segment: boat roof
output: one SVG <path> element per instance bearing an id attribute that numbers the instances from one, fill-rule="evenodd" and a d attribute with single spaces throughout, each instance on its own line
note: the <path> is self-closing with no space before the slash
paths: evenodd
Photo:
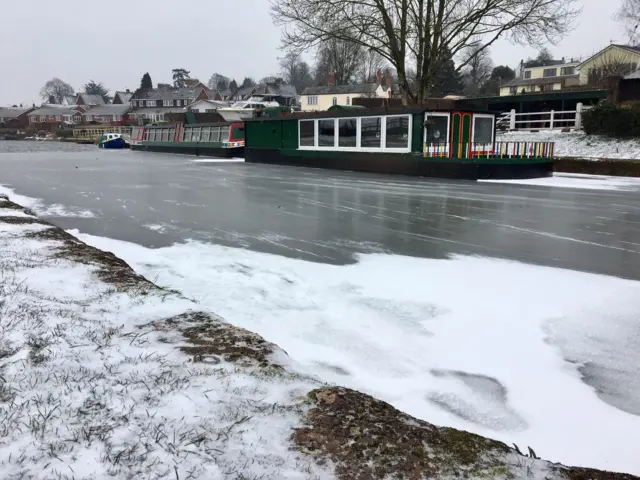
<path id="1" fill-rule="evenodd" d="M 184 124 L 184 128 L 210 127 L 223 126 L 229 126 L 233 124 L 243 123 L 240 121 L 230 121 L 228 122 L 201 123 L 188 124 Z M 176 124 L 166 124 L 162 125 L 150 125 L 144 127 L 147 129 L 175 128 Z"/>
<path id="2" fill-rule="evenodd" d="M 278 116 L 272 117 L 264 115 L 253 119 L 246 119 L 243 121 L 264 121 L 289 120 L 306 120 L 328 118 L 381 116 L 382 115 L 396 115 L 417 114 L 431 112 L 453 113 L 454 112 L 491 114 L 495 116 L 495 112 L 488 111 L 484 108 L 473 107 L 449 108 L 436 108 L 414 107 L 411 106 L 407 107 L 390 107 L 368 108 L 353 108 L 347 109 L 345 108 L 323 111 L 283 113 Z"/>

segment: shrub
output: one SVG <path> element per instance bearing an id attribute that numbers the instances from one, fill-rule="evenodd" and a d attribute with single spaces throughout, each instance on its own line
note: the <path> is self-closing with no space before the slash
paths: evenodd
<path id="1" fill-rule="evenodd" d="M 583 127 L 586 134 L 599 134 L 614 137 L 640 137 L 640 105 L 617 105 L 607 102 L 602 102 L 597 105 L 583 114 Z"/>

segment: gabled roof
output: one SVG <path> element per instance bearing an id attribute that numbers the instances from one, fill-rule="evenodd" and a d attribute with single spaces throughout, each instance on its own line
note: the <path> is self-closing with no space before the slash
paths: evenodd
<path id="1" fill-rule="evenodd" d="M 130 100 L 133 95 L 134 94 L 130 92 L 116 91 L 114 97 L 114 101 L 115 103 L 115 99 L 119 97 L 123 105 L 124 104 L 128 104 Z"/>
<path id="2" fill-rule="evenodd" d="M 62 104 L 69 105 L 75 105 L 77 101 L 77 96 L 75 95 L 71 96 L 67 96 L 63 97 Z"/>
<path id="3" fill-rule="evenodd" d="M 85 105 L 105 105 L 105 102 L 103 98 L 99 95 L 93 95 L 84 93 L 80 93 L 78 96 L 78 101 L 82 100 L 83 101 Z"/>
<path id="4" fill-rule="evenodd" d="M 344 94 L 370 94 L 376 91 L 379 86 L 375 82 L 370 84 L 341 85 L 329 86 L 307 87 L 302 93 L 302 95 L 321 95 Z"/>
<path id="5" fill-rule="evenodd" d="M 13 118 L 17 118 L 22 115 L 29 112 L 29 111 L 33 110 L 33 107 L 12 107 L 8 108 L 0 108 L 0 118 L 6 118 L 4 119 Z"/>
<path id="6" fill-rule="evenodd" d="M 626 51 L 640 56 L 640 46 L 635 46 L 616 44 L 611 44 L 599 51 L 580 63 L 579 66 L 581 66 L 595 57 L 596 57 L 608 49 L 613 48 L 618 48 Z"/>
<path id="7" fill-rule="evenodd" d="M 89 109 L 85 114 L 92 115 L 124 115 L 131 108 L 129 104 L 119 104 L 113 105 L 112 103 L 108 105 L 96 106 Z"/>
<path id="8" fill-rule="evenodd" d="M 48 105 L 45 105 L 29 113 L 29 116 L 51 116 L 74 115 L 77 111 L 75 106 Z"/>
<path id="9" fill-rule="evenodd" d="M 206 103 L 213 106 L 217 108 L 221 108 L 229 106 L 229 102 L 212 100 L 210 99 L 201 99 L 193 102 L 186 106 L 189 108 L 199 103 Z"/>

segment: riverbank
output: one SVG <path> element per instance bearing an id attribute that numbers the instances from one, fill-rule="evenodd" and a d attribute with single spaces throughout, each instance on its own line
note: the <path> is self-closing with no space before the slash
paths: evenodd
<path id="1" fill-rule="evenodd" d="M 536 478 L 596 478 L 627 479 L 633 476 L 566 468 L 534 458 L 534 453 L 521 446 L 530 456 L 522 455 L 504 444 L 461 431 L 439 427 L 414 419 L 385 403 L 355 391 L 326 385 L 301 373 L 282 350 L 253 333 L 231 325 L 177 291 L 161 287 L 134 272 L 123 260 L 90 246 L 35 216 L 32 212 L 4 198 L 0 202 L 0 464 L 7 478 L 26 473 L 34 478 L 62 477 L 125 478 L 138 474 L 176 478 L 356 478 L 382 478 L 392 473 L 408 479 L 422 475 L 431 477 Z"/>

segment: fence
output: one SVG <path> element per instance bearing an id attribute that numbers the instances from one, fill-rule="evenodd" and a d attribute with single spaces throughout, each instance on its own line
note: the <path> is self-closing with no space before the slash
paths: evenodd
<path id="1" fill-rule="evenodd" d="M 127 135 L 130 135 L 131 131 L 131 127 L 115 126 L 99 126 L 78 127 L 74 127 L 73 134 L 74 139 L 85 140 L 96 140 L 102 135 L 108 133 L 115 133 Z"/>
<path id="2" fill-rule="evenodd" d="M 582 129 L 582 113 L 592 107 L 586 107 L 581 103 L 577 103 L 576 110 L 556 111 L 553 110 L 544 112 L 518 113 L 513 109 L 509 112 L 502 113 L 497 119 L 496 125 L 498 129 L 519 130 L 547 130 L 567 128 L 574 129 Z"/>
<path id="3" fill-rule="evenodd" d="M 437 142 L 439 143 L 424 143 L 423 154 L 425 158 L 433 158 L 450 157 L 457 151 L 456 158 L 503 158 L 508 159 L 531 158 L 549 158 L 553 157 L 554 151 L 554 142 L 505 142 L 479 143 L 463 142 L 455 144 Z"/>

